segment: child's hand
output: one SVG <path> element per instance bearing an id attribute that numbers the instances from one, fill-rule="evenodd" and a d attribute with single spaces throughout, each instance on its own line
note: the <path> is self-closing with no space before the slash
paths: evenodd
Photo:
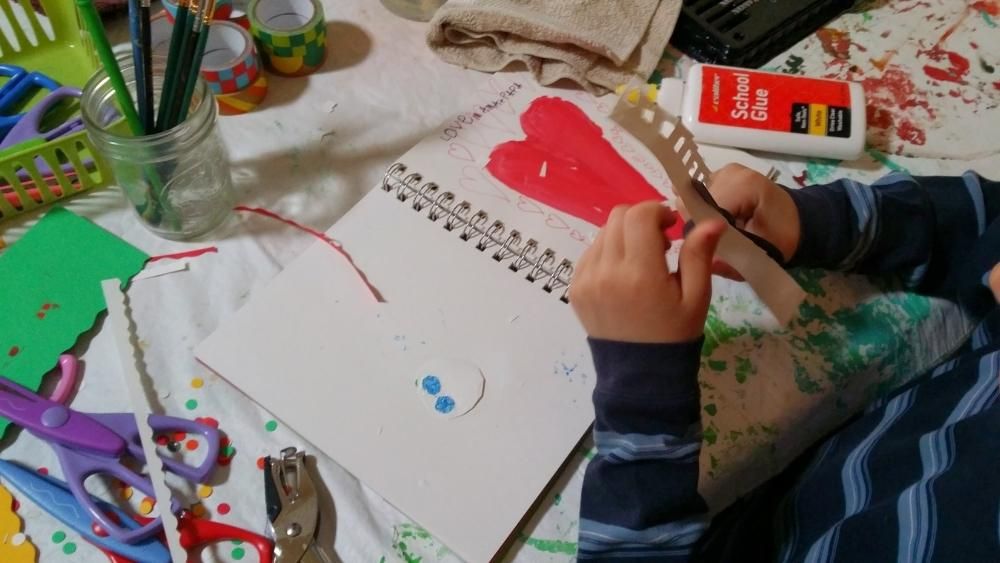
<path id="1" fill-rule="evenodd" d="M 729 211 L 736 219 L 738 226 L 769 241 L 782 253 L 786 262 L 792 258 L 798 247 L 801 231 L 798 209 L 786 191 L 763 175 L 753 170 L 738 164 L 730 164 L 715 172 L 709 190 L 719 206 Z"/>
<path id="2" fill-rule="evenodd" d="M 671 273 L 666 262 L 665 254 L 670 244 L 662 232 L 674 221 L 675 214 L 655 201 L 632 206 L 619 206 L 613 210 L 606 225 L 579 261 L 570 290 L 570 302 L 589 336 L 593 338 L 636 343 L 680 343 L 695 340 L 702 334 L 711 295 L 711 265 L 717 245 L 726 225 L 720 221 L 708 221 L 698 225 L 686 238 L 680 253 L 678 273 Z"/>

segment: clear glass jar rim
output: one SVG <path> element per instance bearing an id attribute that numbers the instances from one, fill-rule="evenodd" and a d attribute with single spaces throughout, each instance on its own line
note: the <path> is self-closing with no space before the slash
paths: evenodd
<path id="1" fill-rule="evenodd" d="M 81 102 L 81 116 L 89 134 L 99 138 L 101 143 L 116 148 L 130 148 L 148 150 L 167 145 L 175 147 L 179 144 L 195 147 L 208 135 L 212 132 L 216 119 L 215 100 L 203 78 L 198 75 L 194 97 L 198 99 L 198 104 L 182 123 L 168 130 L 140 137 L 121 135 L 108 131 L 107 127 L 112 123 L 104 124 L 100 115 L 94 115 L 88 102 L 93 97 L 106 93 L 112 99 L 117 101 L 110 82 L 110 78 L 103 68 L 99 68 L 90 78 L 84 87 Z M 131 53 L 121 53 L 116 58 L 127 83 L 133 68 Z M 108 104 L 102 103 L 95 111 L 99 112 Z M 161 55 L 154 59 L 165 60 Z"/>

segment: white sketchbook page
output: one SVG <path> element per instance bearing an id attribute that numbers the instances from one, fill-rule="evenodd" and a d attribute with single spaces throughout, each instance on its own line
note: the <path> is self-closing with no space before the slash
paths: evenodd
<path id="1" fill-rule="evenodd" d="M 591 423 L 593 371 L 584 335 L 567 304 L 496 262 L 467 242 L 389 194 L 377 188 L 330 230 L 389 303 L 377 307 L 340 256 L 320 242 L 306 252 L 197 349 L 197 356 L 469 561 L 487 560 L 494 555 Z M 518 117 L 537 94 L 557 95 L 573 102 L 605 128 L 606 136 L 647 179 L 670 198 L 665 173 L 648 151 L 603 118 L 609 109 L 585 94 L 546 90 L 524 83 L 519 90 L 471 125 L 446 124 L 399 160 L 409 168 L 488 214 L 564 257 L 576 260 L 596 231 L 593 226 L 522 197 L 492 178 L 484 168 L 494 145 L 523 137 Z M 471 413 L 454 420 L 434 419 L 414 389 L 414 369 L 440 354 L 471 361 L 480 367 L 486 379 L 484 399 Z M 491 78 L 484 90 L 483 105 L 494 103 L 507 86 Z"/>
<path id="2" fill-rule="evenodd" d="M 593 419 L 590 398 L 594 377 L 584 336 L 567 304 L 506 268 L 379 189 L 365 197 L 330 233 L 346 247 L 389 303 L 376 305 L 338 254 L 324 245 L 314 245 L 196 350 L 198 357 L 470 562 L 488 560 L 494 555 L 582 436 Z M 447 421 L 427 411 L 414 384 L 415 370 L 428 359 L 442 356 L 469 360 L 478 365 L 486 379 L 484 398 L 469 414 Z"/>

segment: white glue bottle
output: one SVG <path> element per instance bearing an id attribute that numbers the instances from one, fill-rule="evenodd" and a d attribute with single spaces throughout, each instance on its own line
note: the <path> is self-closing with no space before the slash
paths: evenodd
<path id="1" fill-rule="evenodd" d="M 696 64 L 690 70 L 686 81 L 670 78 L 662 80 L 658 96 L 658 105 L 681 120 L 699 142 L 703 143 L 797 155 L 847 160 L 854 160 L 862 155 L 865 144 L 866 120 L 864 92 L 860 83 L 806 77 L 714 65 Z"/>

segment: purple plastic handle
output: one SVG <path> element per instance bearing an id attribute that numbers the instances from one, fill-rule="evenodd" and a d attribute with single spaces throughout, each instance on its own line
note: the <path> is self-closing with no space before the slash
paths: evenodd
<path id="1" fill-rule="evenodd" d="M 199 434 L 205 438 L 207 454 L 200 465 L 193 466 L 159 455 L 167 471 L 180 476 L 189 481 L 200 483 L 205 481 L 214 469 L 220 446 L 220 432 L 213 427 L 187 419 L 155 414 L 149 417 L 150 427 L 157 433 L 172 433 L 178 431 Z M 133 413 L 102 413 L 90 415 L 113 430 L 125 440 L 128 453 L 134 458 L 145 463 L 145 457 L 142 449 L 139 432 Z"/>
<path id="2" fill-rule="evenodd" d="M 104 425 L 90 416 L 79 412 L 42 397 L 19 385 L 0 376 L 0 414 L 43 440 L 80 450 L 93 452 L 114 458 L 119 456 L 126 450 L 126 440 Z"/>
<path id="3" fill-rule="evenodd" d="M 76 120 L 72 120 L 56 128 L 51 132 L 42 133 L 40 130 L 42 121 L 49 109 L 66 98 L 81 97 L 82 93 L 80 89 L 64 86 L 53 91 L 43 99 L 32 107 L 17 123 L 8 133 L 0 144 L 0 150 L 22 142 L 41 137 L 47 140 L 51 140 L 72 130 L 73 125 Z"/>
<path id="4" fill-rule="evenodd" d="M 117 459 L 95 456 L 58 445 L 53 445 L 64 473 L 65 480 L 77 501 L 81 504 L 111 537 L 125 543 L 135 543 L 153 536 L 162 529 L 162 522 L 159 517 L 144 525 L 130 529 L 114 522 L 108 515 L 103 512 L 85 486 L 86 479 L 93 475 L 109 475 L 141 492 L 148 497 L 155 497 L 151 481 L 146 477 L 135 472 L 120 464 Z M 178 501 L 171 499 L 171 510 L 177 514 L 181 508 Z"/>

